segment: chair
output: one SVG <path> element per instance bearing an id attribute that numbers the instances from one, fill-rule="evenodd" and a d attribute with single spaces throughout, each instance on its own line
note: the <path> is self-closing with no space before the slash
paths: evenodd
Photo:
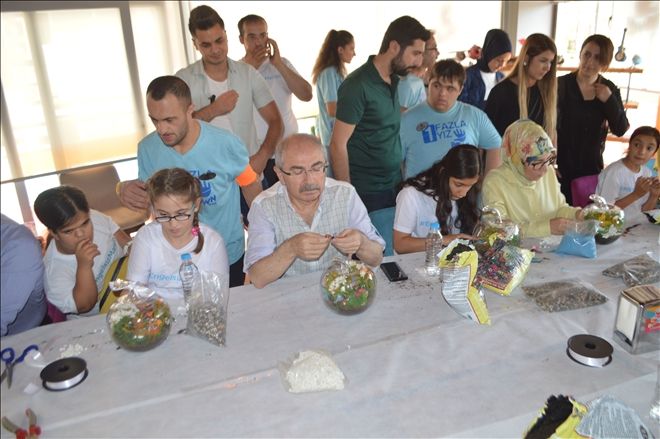
<path id="1" fill-rule="evenodd" d="M 368 213 L 372 223 L 385 241 L 386 245 L 384 252 L 384 256 L 390 256 L 394 255 L 393 246 L 393 228 L 395 213 L 395 206 L 377 210 Z"/>
<path id="2" fill-rule="evenodd" d="M 51 322 L 49 323 L 56 323 L 64 321 L 68 320 L 67 319 L 66 315 L 63 313 L 49 301 L 47 301 L 47 313 L 49 317 Z"/>
<path id="3" fill-rule="evenodd" d="M 115 191 L 116 185 L 120 180 L 114 165 L 102 165 L 83 169 L 63 172 L 59 175 L 60 184 L 75 186 L 82 190 L 86 197 L 90 207 L 111 217 L 116 224 L 127 233 L 132 233 L 141 227 L 149 217 L 149 210 L 136 211 L 122 206 Z"/>
<path id="4" fill-rule="evenodd" d="M 571 192 L 573 204 L 574 207 L 584 207 L 592 202 L 589 198 L 590 195 L 595 193 L 598 182 L 598 174 L 592 175 L 579 177 L 571 181 Z"/>

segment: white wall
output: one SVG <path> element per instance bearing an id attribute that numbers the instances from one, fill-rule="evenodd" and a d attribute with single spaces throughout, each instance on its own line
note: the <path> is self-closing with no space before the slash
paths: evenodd
<path id="1" fill-rule="evenodd" d="M 552 1 L 519 1 L 518 6 L 517 35 L 510 35 L 514 49 L 514 53 L 518 53 L 522 46 L 519 41 L 534 33 L 541 33 L 553 38 L 553 12 L 554 6 Z"/>

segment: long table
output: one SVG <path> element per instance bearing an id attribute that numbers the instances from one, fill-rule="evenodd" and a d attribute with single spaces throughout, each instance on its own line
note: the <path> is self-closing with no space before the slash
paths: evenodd
<path id="1" fill-rule="evenodd" d="M 612 340 L 619 292 L 626 287 L 622 280 L 602 276 L 603 268 L 648 251 L 657 258 L 660 251 L 660 228 L 647 223 L 632 229 L 618 241 L 598 247 L 598 258 L 590 259 L 546 253 L 532 265 L 522 285 L 548 280 L 577 277 L 591 283 L 610 299 L 605 304 L 572 311 L 549 313 L 541 310 L 517 287 L 508 298 L 485 292 L 492 325 L 482 326 L 460 317 L 443 299 L 439 283 L 416 269 L 424 263 L 422 253 L 386 258 L 400 263 L 410 280 L 391 284 L 377 269 L 377 295 L 372 306 L 362 314 L 347 316 L 332 313 L 322 302 L 319 285 L 320 273 L 283 279 L 259 291 L 250 285 L 231 289 L 226 347 L 218 347 L 178 331 L 185 326 L 185 317 L 178 317 L 167 341 L 151 351 L 136 353 L 117 348 L 108 333 L 104 315 L 45 326 L 2 339 L 1 346 L 19 349 L 36 342 L 48 363 L 72 348 L 83 349 L 79 356 L 86 360 L 90 376 L 77 387 L 57 393 L 40 388 L 34 393 L 25 392 L 31 383 L 40 386 L 39 369 L 22 363 L 15 368 L 12 388 L 1 387 L 2 416 L 28 424 L 23 412 L 28 406 L 37 413 L 44 437 L 442 437 L 520 437 L 550 395 L 570 395 L 583 402 L 610 393 L 634 409 L 658 437 L 658 426 L 648 416 L 656 382 L 660 352 L 631 355 Z M 318 348 L 330 353 L 347 378 L 345 390 L 299 394 L 287 393 L 282 383 L 277 366 L 299 352 Z M 613 361 L 602 369 L 583 366 L 566 355 L 567 338 L 584 332 L 608 339 L 614 347 Z M 12 437 L 3 429 L 1 437 Z"/>

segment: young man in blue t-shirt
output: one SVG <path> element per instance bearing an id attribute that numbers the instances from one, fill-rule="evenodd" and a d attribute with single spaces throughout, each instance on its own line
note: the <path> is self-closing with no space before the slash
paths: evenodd
<path id="1" fill-rule="evenodd" d="M 227 131 L 193 118 L 194 107 L 188 85 L 181 79 L 175 76 L 163 76 L 153 80 L 147 88 L 147 110 L 156 130 L 141 140 L 138 146 L 138 179 L 121 183 L 117 189 L 122 204 L 134 209 L 150 208 L 144 182 L 159 169 L 178 167 L 185 169 L 201 180 L 203 208 L 200 213 L 200 220 L 210 226 L 221 235 L 226 245 L 230 268 L 230 286 L 242 285 L 244 281 L 243 265 L 244 245 L 244 230 L 241 220 L 239 186 L 249 204 L 261 190 L 261 185 L 249 162 L 248 152 L 239 138 Z"/>
<path id="2" fill-rule="evenodd" d="M 437 161 L 443 158 L 450 148 L 462 144 L 470 144 L 485 150 L 485 173 L 499 166 L 501 162 L 500 154 L 501 138 L 492 123 L 483 111 L 474 106 L 457 101 L 462 89 L 465 78 L 464 68 L 456 60 L 440 60 L 432 67 L 426 101 L 410 109 L 402 115 L 400 137 L 403 151 L 404 171 L 405 178 L 412 177 L 429 168 Z"/>

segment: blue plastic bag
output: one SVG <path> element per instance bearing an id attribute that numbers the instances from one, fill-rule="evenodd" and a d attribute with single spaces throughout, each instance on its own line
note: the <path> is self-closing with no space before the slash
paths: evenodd
<path id="1" fill-rule="evenodd" d="M 596 258 L 597 254 L 595 235 L 598 223 L 593 220 L 575 222 L 573 226 L 565 232 L 559 245 L 555 251 L 556 253 L 579 256 L 587 258 Z"/>

